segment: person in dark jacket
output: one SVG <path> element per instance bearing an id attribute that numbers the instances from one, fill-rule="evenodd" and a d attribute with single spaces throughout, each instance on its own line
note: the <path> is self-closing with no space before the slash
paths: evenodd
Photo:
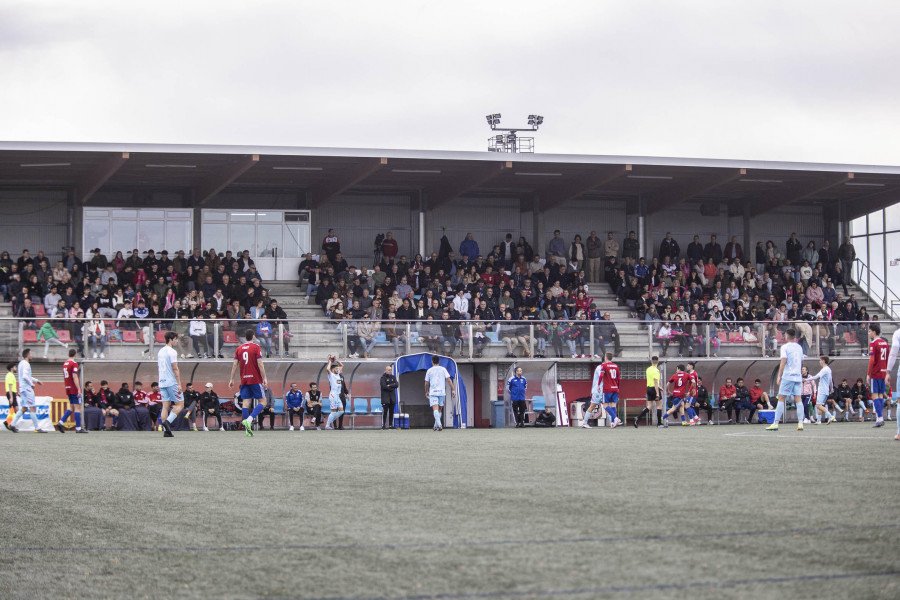
<path id="1" fill-rule="evenodd" d="M 393 367 L 389 365 L 385 367 L 385 371 L 382 375 L 380 380 L 382 411 L 382 425 L 381 429 L 393 429 L 393 419 L 396 393 L 399 383 L 396 377 L 393 373 Z"/>
<path id="2" fill-rule="evenodd" d="M 114 401 L 114 406 L 110 412 L 115 411 L 114 422 L 114 426 L 117 430 L 126 431 L 134 431 L 138 430 L 137 425 L 136 412 L 134 411 L 135 405 L 134 397 L 127 383 L 122 383 L 121 387 L 115 396 Z"/>
<path id="3" fill-rule="evenodd" d="M 507 388 L 510 394 L 510 398 L 516 423 L 516 428 L 521 428 L 525 427 L 525 417 L 526 405 L 525 394 L 527 387 L 527 380 L 523 376 L 523 368 L 517 367 L 512 378 L 507 382 Z"/>
<path id="4" fill-rule="evenodd" d="M 284 346 L 284 357 L 290 356 L 289 338 L 291 337 L 290 328 L 285 311 L 279 307 L 276 299 L 271 299 L 268 306 L 265 311 L 266 318 L 270 323 L 276 336 L 275 352 L 278 353 L 277 340 L 278 325 L 282 324 L 282 338 Z"/>
<path id="5" fill-rule="evenodd" d="M 218 396 L 213 389 L 213 384 L 209 382 L 205 386 L 205 390 L 200 396 L 199 402 L 203 417 L 203 430 L 208 432 L 207 421 L 208 417 L 212 415 L 216 419 L 218 428 L 221 432 L 224 430 L 222 426 L 220 405 Z"/>
<path id="6" fill-rule="evenodd" d="M 321 429 L 321 411 L 322 407 L 321 398 L 321 393 L 318 389 L 317 383 L 311 382 L 307 393 L 305 406 L 307 414 L 311 415 L 317 430 Z"/>
<path id="7" fill-rule="evenodd" d="M 182 415 L 188 423 L 191 429 L 197 430 L 195 419 L 197 413 L 199 409 L 200 393 L 194 389 L 193 384 L 190 382 L 185 385 L 185 389 L 183 393 L 185 408 Z"/>

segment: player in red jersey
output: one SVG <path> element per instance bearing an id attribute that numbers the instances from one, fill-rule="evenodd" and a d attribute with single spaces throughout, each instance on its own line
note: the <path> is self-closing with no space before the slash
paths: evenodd
<path id="1" fill-rule="evenodd" d="M 884 426 L 883 410 L 884 406 L 884 397 L 886 389 L 886 379 L 888 375 L 888 357 L 890 349 L 888 342 L 879 336 L 881 331 L 879 323 L 873 321 L 868 328 L 868 335 L 870 340 L 868 369 L 867 374 L 867 379 L 876 414 L 876 422 L 873 427 L 880 427 Z"/>
<path id="2" fill-rule="evenodd" d="M 613 354 L 608 352 L 605 356 L 605 361 L 595 369 L 591 390 L 591 402 L 584 416 L 582 427 L 590 428 L 588 421 L 592 418 L 596 418 L 596 409 L 602 404 L 610 419 L 610 427 L 615 428 L 623 423 L 616 417 L 616 407 L 619 397 L 620 368 L 612 360 Z"/>
<path id="3" fill-rule="evenodd" d="M 235 374 L 239 371 L 240 377 L 240 394 L 244 404 L 242 411 L 242 423 L 249 438 L 253 435 L 251 427 L 253 419 L 265 408 L 265 390 L 268 386 L 260 348 L 254 341 L 254 329 L 247 329 L 245 336 L 246 342 L 237 348 L 234 359 L 229 382 L 229 388 L 233 390 Z M 248 399 L 256 402 L 251 413 L 246 407 Z"/>
<path id="4" fill-rule="evenodd" d="M 151 430 L 161 430 L 161 424 L 162 396 L 157 382 L 151 382 L 151 393 L 147 395 L 148 407 L 147 405 L 150 420 Z"/>
<path id="5" fill-rule="evenodd" d="M 684 407 L 684 403 L 688 393 L 692 385 L 692 380 L 686 372 L 683 363 L 677 366 L 677 372 L 667 381 L 667 393 L 672 395 L 673 401 L 673 405 L 666 413 L 664 423 L 667 428 L 668 424 L 668 417 L 677 411 L 680 415 L 682 426 L 689 426 L 685 419 Z"/>
<path id="6" fill-rule="evenodd" d="M 76 433 L 88 433 L 87 430 L 82 428 L 82 414 L 81 409 L 82 405 L 81 386 L 79 372 L 79 365 L 75 359 L 76 353 L 75 348 L 68 351 L 68 360 L 63 363 L 63 370 L 65 390 L 68 396 L 69 406 L 64 413 L 55 427 L 60 433 L 65 433 L 64 423 L 68 420 L 69 416 L 74 415 L 75 427 Z"/>

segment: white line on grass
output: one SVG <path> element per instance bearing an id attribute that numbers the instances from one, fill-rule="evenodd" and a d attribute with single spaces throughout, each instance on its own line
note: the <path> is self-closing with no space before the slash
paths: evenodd
<path id="1" fill-rule="evenodd" d="M 857 440 L 884 441 L 888 438 L 853 436 L 823 436 L 800 434 L 794 435 L 751 433 L 728 433 L 722 435 L 729 437 L 750 437 L 773 438 L 798 439 L 812 439 L 835 440 Z"/>

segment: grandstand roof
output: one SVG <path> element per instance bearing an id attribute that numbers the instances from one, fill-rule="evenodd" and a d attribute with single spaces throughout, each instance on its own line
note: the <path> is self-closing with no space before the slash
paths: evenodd
<path id="1" fill-rule="evenodd" d="M 691 199 L 747 204 L 752 214 L 760 214 L 783 204 L 800 203 L 842 207 L 848 219 L 900 201 L 900 166 L 762 161 L 754 160 L 553 154 L 514 154 L 485 152 L 267 146 L 38 142 L 0 142 L 0 189 L 65 189 L 71 191 L 76 205 L 89 205 L 97 191 L 160 190 L 189 190 L 195 204 L 214 206 L 216 193 L 233 191 L 305 193 L 309 207 L 313 208 L 342 193 L 375 191 L 423 194 L 428 205 L 433 208 L 461 195 L 535 198 L 544 210 L 576 197 L 642 200 L 650 213 Z"/>

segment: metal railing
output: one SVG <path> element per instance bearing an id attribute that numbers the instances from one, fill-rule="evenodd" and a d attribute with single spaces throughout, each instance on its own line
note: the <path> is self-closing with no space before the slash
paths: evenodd
<path id="1" fill-rule="evenodd" d="M 257 332 L 258 320 L 193 319 L 66 319 L 49 316 L 32 319 L 0 318 L 0 351 L 9 357 L 20 354 L 24 347 L 43 348 L 48 358 L 64 358 L 63 346 L 72 345 L 87 359 L 131 359 L 155 357 L 169 330 L 177 332 L 176 350 L 185 358 L 231 360 L 235 348 L 245 341 L 246 332 L 251 329 L 266 358 L 322 360 L 330 353 L 343 357 L 387 359 L 419 351 L 434 352 L 469 360 L 499 360 L 511 358 L 598 359 L 606 352 L 636 360 L 645 360 L 654 355 L 667 356 L 736 358 L 777 356 L 786 329 L 793 325 L 800 335 L 800 342 L 807 354 L 860 355 L 867 349 L 867 321 L 785 321 L 654 321 L 629 320 L 483 321 L 477 320 L 435 321 L 292 319 L 271 322 Z M 891 334 L 900 322 L 883 321 L 884 334 Z"/>
<path id="2" fill-rule="evenodd" d="M 856 274 L 856 282 L 866 295 L 874 302 L 878 303 L 882 310 L 892 319 L 900 319 L 900 296 L 889 287 L 885 281 L 869 268 L 869 266 L 858 258 L 854 260 L 854 266 Z M 871 280 L 873 277 L 881 286 L 883 293 L 880 297 L 874 295 Z"/>

